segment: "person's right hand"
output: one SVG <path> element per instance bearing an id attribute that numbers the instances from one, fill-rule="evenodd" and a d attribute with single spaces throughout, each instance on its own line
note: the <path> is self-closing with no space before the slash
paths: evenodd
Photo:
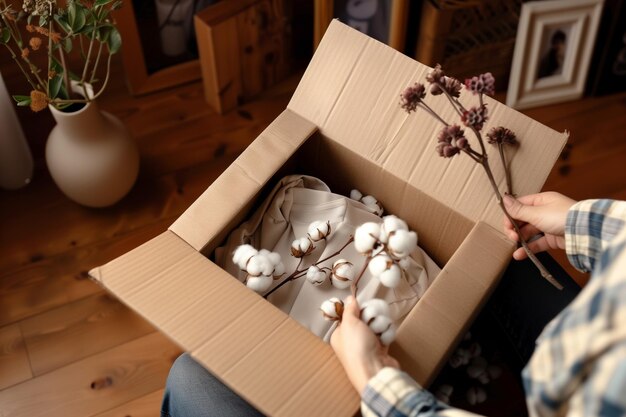
<path id="1" fill-rule="evenodd" d="M 528 195 L 516 199 L 507 195 L 504 199 L 504 205 L 509 213 L 517 222 L 523 238 L 527 240 L 541 233 L 544 235 L 527 244 L 533 253 L 544 251 L 548 249 L 565 249 L 565 225 L 568 211 L 577 202 L 557 192 L 544 192 L 537 194 Z M 505 215 L 504 220 L 505 233 L 513 240 L 519 241 L 519 237 L 509 219 Z M 517 260 L 525 259 L 527 255 L 523 248 L 518 248 L 512 256 Z"/>

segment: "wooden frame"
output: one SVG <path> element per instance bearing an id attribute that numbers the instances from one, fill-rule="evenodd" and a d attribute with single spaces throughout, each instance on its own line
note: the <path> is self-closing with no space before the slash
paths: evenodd
<path id="1" fill-rule="evenodd" d="M 406 37 L 407 26 L 409 6 L 409 0 L 392 0 L 392 5 L 390 19 L 390 28 L 388 38 L 388 45 L 401 52 L 404 52 Z M 327 28 L 334 16 L 334 0 L 315 0 L 314 9 L 314 48 L 316 48 L 321 40 Z"/>
<path id="2" fill-rule="evenodd" d="M 132 1 L 125 1 L 124 6 L 115 12 L 114 16 L 123 41 L 121 52 L 128 84 L 130 90 L 133 95 L 139 95 L 148 93 L 200 79 L 201 73 L 199 59 L 192 60 L 162 69 L 153 73 L 149 73 L 145 60 L 145 56 L 137 26 L 137 21 Z"/>
<path id="3" fill-rule="evenodd" d="M 516 41 L 506 104 L 517 109 L 521 109 L 580 98 L 583 93 L 602 9 L 603 0 L 557 0 L 546 2 L 532 2 L 523 4 Z"/>

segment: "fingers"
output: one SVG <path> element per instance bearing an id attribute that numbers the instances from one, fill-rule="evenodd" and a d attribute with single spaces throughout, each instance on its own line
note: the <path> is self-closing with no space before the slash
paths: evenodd
<path id="1" fill-rule="evenodd" d="M 518 200 L 508 195 L 504 195 L 503 200 L 504 204 L 509 214 L 515 219 L 520 220 L 526 222 L 532 222 L 533 218 L 533 204 L 528 205 L 523 201 L 528 201 L 534 203 L 537 198 L 536 195 L 524 196 L 529 198 L 524 198 L 522 202 L 522 197 Z"/>
<path id="2" fill-rule="evenodd" d="M 346 320 L 351 321 L 355 319 L 360 320 L 359 315 L 360 317 L 360 311 L 357 300 L 352 296 L 348 296 L 344 304 L 344 310 L 343 314 L 342 321 Z"/>
<path id="3" fill-rule="evenodd" d="M 540 252 L 545 251 L 551 248 L 551 247 L 546 236 L 542 236 L 542 237 L 533 241 L 527 244 L 532 253 L 536 253 Z M 513 254 L 514 259 L 518 260 L 522 260 L 527 258 L 528 256 L 526 252 L 523 247 L 517 249 Z"/>

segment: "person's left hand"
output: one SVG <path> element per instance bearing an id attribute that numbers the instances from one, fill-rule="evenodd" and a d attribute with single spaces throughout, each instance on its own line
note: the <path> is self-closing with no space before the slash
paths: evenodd
<path id="1" fill-rule="evenodd" d="M 351 295 L 345 302 L 342 320 L 331 336 L 331 345 L 344 368 L 350 380 L 357 392 L 362 393 L 370 378 L 377 374 L 383 367 L 392 367 L 399 368 L 398 362 L 387 353 L 387 347 L 383 346 L 369 327 L 359 319 L 360 310 L 355 299 Z"/>

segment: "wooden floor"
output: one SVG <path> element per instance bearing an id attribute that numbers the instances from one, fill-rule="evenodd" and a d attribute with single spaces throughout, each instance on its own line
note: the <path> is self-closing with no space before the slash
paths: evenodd
<path id="1" fill-rule="evenodd" d="M 116 61 L 116 78 L 100 102 L 102 108 L 115 114 L 125 122 L 139 145 L 142 157 L 142 175 L 130 195 L 115 207 L 97 210 L 80 207 L 66 199 L 53 184 L 41 160 L 47 122 L 25 129 L 32 135 L 33 151 L 39 162 L 33 183 L 21 190 L 0 192 L 0 416 L 157 416 L 167 370 L 180 350 L 148 324 L 87 279 L 87 271 L 116 257 L 165 230 L 285 106 L 297 82 L 297 76 L 267 93 L 262 98 L 222 117 L 212 112 L 204 102 L 199 82 L 140 98 L 130 98 L 123 83 L 120 63 Z M 563 192 L 577 199 L 596 197 L 626 198 L 626 93 L 602 98 L 594 98 L 527 111 L 529 115 L 558 130 L 571 131 L 570 144 L 548 179 L 546 188 Z"/>

